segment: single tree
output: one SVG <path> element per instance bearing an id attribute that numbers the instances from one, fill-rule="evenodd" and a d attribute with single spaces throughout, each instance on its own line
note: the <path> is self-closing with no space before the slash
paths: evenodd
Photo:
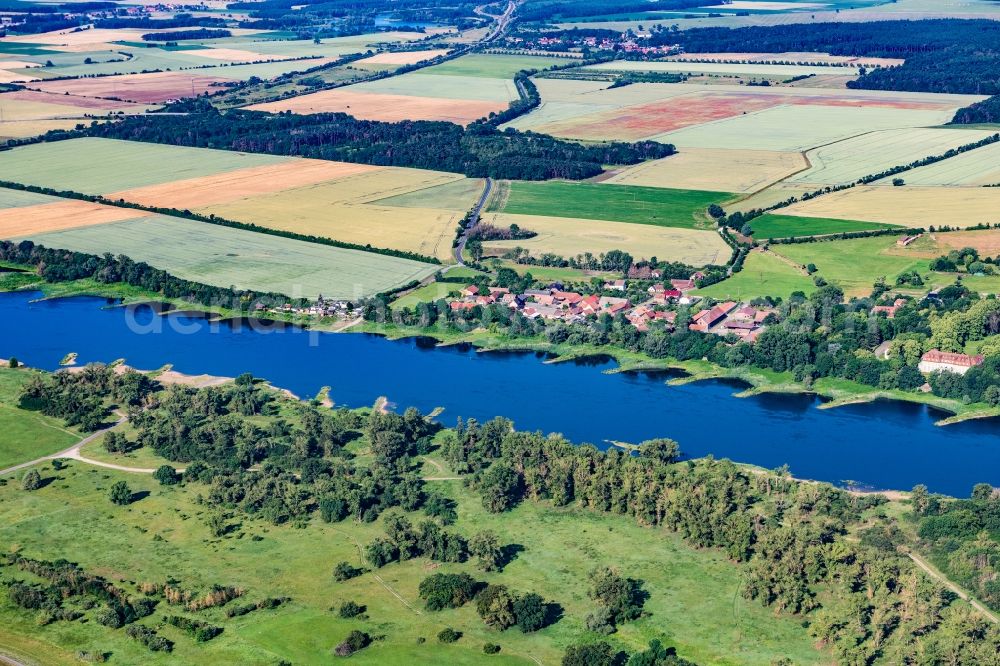
<path id="1" fill-rule="evenodd" d="M 477 558 L 477 566 L 484 571 L 494 571 L 499 569 L 502 558 L 502 550 L 500 545 L 498 536 L 492 531 L 488 530 L 483 530 L 473 535 L 469 542 L 469 551 L 471 555 Z"/>
<path id="2" fill-rule="evenodd" d="M 132 499 L 132 491 L 125 481 L 118 481 L 111 486 L 109 493 L 109 498 L 112 503 L 121 506 L 130 504 Z"/>
<path id="3" fill-rule="evenodd" d="M 24 476 L 22 480 L 22 488 L 27 491 L 34 491 L 41 487 L 41 477 L 37 470 L 31 468 Z"/>

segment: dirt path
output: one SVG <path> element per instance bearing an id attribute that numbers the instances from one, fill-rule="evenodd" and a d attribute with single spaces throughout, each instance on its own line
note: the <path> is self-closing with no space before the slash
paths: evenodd
<path id="1" fill-rule="evenodd" d="M 413 606 L 393 588 L 379 575 L 373 570 L 372 574 L 376 581 L 386 589 L 391 594 L 401 602 L 404 606 L 418 615 L 423 615 L 422 611 Z M 364 567 L 365 561 L 363 548 L 360 542 L 352 535 L 336 528 L 330 528 L 334 531 L 342 535 L 353 543 L 357 549 L 361 565 Z"/>
<path id="2" fill-rule="evenodd" d="M 946 586 L 962 599 L 966 601 L 974 608 L 990 621 L 995 624 L 1000 624 L 1000 618 L 981 603 L 947 578 L 921 556 L 912 552 L 906 553 L 915 564 L 928 575 Z"/>
<path id="3" fill-rule="evenodd" d="M 795 269 L 804 276 L 808 277 L 809 275 L 808 271 L 803 266 L 768 248 L 760 248 L 759 251 L 763 254 L 767 254 L 779 260 Z"/>

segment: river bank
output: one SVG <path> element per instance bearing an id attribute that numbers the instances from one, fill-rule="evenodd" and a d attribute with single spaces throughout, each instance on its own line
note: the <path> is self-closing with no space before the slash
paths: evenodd
<path id="1" fill-rule="evenodd" d="M 749 388 L 734 395 L 741 398 L 764 394 L 805 394 L 818 396 L 825 400 L 822 409 L 890 400 L 922 405 L 951 414 L 938 420 L 935 425 L 943 426 L 970 420 L 1000 417 L 1000 407 L 991 407 L 984 404 L 969 404 L 924 393 L 879 389 L 841 378 L 829 377 L 819 378 L 809 385 L 795 381 L 792 373 L 752 367 L 726 368 L 704 360 L 656 359 L 641 353 L 608 346 L 554 344 L 542 338 L 508 338 L 480 328 L 464 333 L 432 327 L 421 328 L 363 322 L 345 331 L 381 335 L 393 340 L 415 337 L 434 339 L 441 346 L 468 344 L 483 352 L 506 352 L 527 351 L 544 353 L 551 356 L 545 363 L 557 363 L 595 357 L 606 357 L 614 360 L 618 367 L 604 372 L 615 373 L 656 371 L 679 371 L 685 375 L 668 380 L 672 386 L 707 380 L 735 380 L 747 384 Z"/>

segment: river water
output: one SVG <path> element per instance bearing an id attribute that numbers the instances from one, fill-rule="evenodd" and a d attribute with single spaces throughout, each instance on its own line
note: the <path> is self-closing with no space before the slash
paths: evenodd
<path id="1" fill-rule="evenodd" d="M 675 438 L 689 457 L 712 455 L 771 468 L 787 464 L 794 476 L 879 489 L 907 489 L 924 482 L 931 490 L 964 497 L 979 481 L 1000 485 L 1000 423 L 996 419 L 972 421 L 940 428 L 933 423 L 947 415 L 920 405 L 888 401 L 820 410 L 821 399 L 807 395 L 766 395 L 744 399 L 732 396 L 744 387 L 731 381 L 705 381 L 669 387 L 667 373 L 603 373 L 615 366 L 609 358 L 546 364 L 544 355 L 533 353 L 480 353 L 466 346 L 440 348 L 426 340 L 392 341 L 373 335 L 320 333 L 289 327 L 269 331 L 243 323 L 209 324 L 197 315 L 160 316 L 150 307 L 108 307 L 108 300 L 87 297 L 33 302 L 38 293 L 0 294 L 0 358 L 14 356 L 31 366 L 55 370 L 68 352 L 78 353 L 78 363 L 124 359 L 135 368 L 154 369 L 170 362 L 181 373 L 233 376 L 248 371 L 302 397 L 312 396 L 324 385 L 332 386 L 330 396 L 338 405 L 365 406 L 384 395 L 400 409 L 413 405 L 425 412 L 443 406 L 442 423 L 453 426 L 456 417 L 486 419 L 499 415 L 510 417 L 519 429 L 560 432 L 575 442 L 607 446 L 609 441 L 636 442 L 658 436 Z"/>

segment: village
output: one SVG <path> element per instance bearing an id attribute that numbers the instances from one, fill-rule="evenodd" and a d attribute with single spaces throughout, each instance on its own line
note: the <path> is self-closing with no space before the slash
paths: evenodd
<path id="1" fill-rule="evenodd" d="M 609 315 L 613 317 L 620 314 L 640 332 L 646 332 L 655 323 L 672 332 L 675 328 L 678 313 L 674 306 L 690 306 L 702 301 L 700 297 L 688 293 L 696 288 L 698 280 L 704 277 L 703 273 L 695 272 L 688 278 L 654 283 L 646 289 L 646 299 L 636 304 L 629 297 L 593 294 L 585 295 L 577 292 L 564 290 L 562 284 L 554 283 L 543 289 L 531 289 L 517 295 L 506 288 L 490 287 L 485 291 L 472 284 L 460 290 L 458 298 L 450 302 L 450 309 L 455 312 L 496 304 L 504 305 L 530 319 L 540 319 L 570 323 L 581 322 L 589 316 Z M 766 328 L 766 320 L 776 312 L 770 308 L 759 308 L 748 304 L 726 301 L 698 311 L 691 319 L 687 327 L 691 330 L 723 336 L 732 336 L 752 344 Z M 606 293 L 626 293 L 627 280 L 620 279 L 604 283 L 602 291 Z M 654 270 L 649 277 L 659 278 L 660 274 Z"/>

